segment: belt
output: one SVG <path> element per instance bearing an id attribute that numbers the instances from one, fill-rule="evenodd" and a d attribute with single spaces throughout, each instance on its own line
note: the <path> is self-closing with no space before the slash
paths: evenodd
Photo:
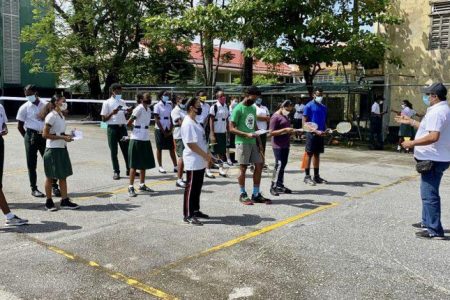
<path id="1" fill-rule="evenodd" d="M 175 125 L 173 126 L 175 127 L 181 127 L 181 125 L 177 124 Z"/>
<path id="2" fill-rule="evenodd" d="M 127 126 L 124 124 L 108 124 L 108 127 L 113 128 L 121 128 Z"/>
<path id="3" fill-rule="evenodd" d="M 30 133 L 38 134 L 42 134 L 42 131 L 38 131 L 33 129 L 27 128 L 26 131 Z"/>
<path id="4" fill-rule="evenodd" d="M 163 117 L 163 119 L 168 120 L 170 118 L 168 117 Z"/>
<path id="5" fill-rule="evenodd" d="M 220 119 L 214 119 L 215 123 L 216 122 L 220 121 Z M 221 119 L 222 121 L 226 121 L 226 119 L 224 118 Z"/>
<path id="6" fill-rule="evenodd" d="M 142 128 L 147 129 L 150 127 L 146 126 L 142 126 L 138 125 L 133 127 L 136 129 L 141 129 Z"/>

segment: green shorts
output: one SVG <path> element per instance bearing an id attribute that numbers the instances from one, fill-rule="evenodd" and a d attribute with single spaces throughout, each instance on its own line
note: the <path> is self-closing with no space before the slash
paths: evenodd
<path id="1" fill-rule="evenodd" d="M 183 152 L 185 147 L 184 146 L 182 139 L 176 139 L 175 141 L 176 149 L 176 153 L 179 158 L 182 158 L 183 156 Z"/>

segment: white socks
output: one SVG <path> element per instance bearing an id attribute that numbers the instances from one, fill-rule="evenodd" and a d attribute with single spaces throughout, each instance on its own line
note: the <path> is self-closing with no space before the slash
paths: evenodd
<path id="1" fill-rule="evenodd" d="M 10 220 L 14 218 L 16 216 L 11 212 L 5 215 L 7 220 Z"/>

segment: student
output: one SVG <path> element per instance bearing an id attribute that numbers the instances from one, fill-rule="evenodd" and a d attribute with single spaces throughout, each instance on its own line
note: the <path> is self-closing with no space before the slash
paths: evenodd
<path id="1" fill-rule="evenodd" d="M 158 96 L 159 102 L 155 104 L 153 113 L 155 118 L 156 125 L 155 130 L 155 136 L 157 151 L 157 159 L 159 167 L 159 172 L 164 174 L 168 172 L 162 167 L 162 150 L 169 150 L 170 156 L 174 167 L 173 170 L 176 174 L 178 172 L 177 163 L 175 154 L 173 137 L 172 133 L 173 127 L 171 119 L 172 105 L 170 100 L 170 96 L 169 92 L 164 90 L 160 92 Z"/>
<path id="2" fill-rule="evenodd" d="M 136 197 L 137 195 L 134 188 L 134 182 L 136 174 L 136 170 L 140 170 L 140 184 L 138 190 L 145 192 L 155 192 L 145 185 L 145 176 L 146 170 L 155 168 L 155 162 L 152 148 L 150 140 L 149 127 L 151 120 L 151 111 L 149 107 L 151 100 L 151 95 L 147 92 L 145 95 L 139 94 L 136 96 L 138 106 L 134 109 L 130 118 L 127 124 L 129 126 L 133 125 L 133 129 L 131 135 L 128 152 L 130 169 L 130 183 L 128 189 L 128 193 L 130 197 Z"/>
<path id="3" fill-rule="evenodd" d="M 4 136 L 8 135 L 8 131 L 7 124 L 8 120 L 3 106 L 0 103 L 0 208 L 5 216 L 6 220 L 5 226 L 18 226 L 27 224 L 28 220 L 20 218 L 11 212 L 2 189 L 3 188 L 2 183 L 3 172 L 4 162 Z"/>
<path id="4" fill-rule="evenodd" d="M 200 199 L 204 178 L 205 169 L 208 164 L 212 162 L 212 157 L 208 150 L 208 146 L 204 129 L 196 120 L 197 116 L 202 114 L 202 109 L 200 101 L 196 98 L 188 100 L 186 105 L 187 115 L 184 119 L 181 129 L 181 136 L 184 144 L 183 159 L 187 175 L 187 182 L 184 195 L 184 206 L 183 210 L 184 216 L 184 222 L 194 225 L 200 226 L 204 224 L 197 218 L 209 219 L 209 216 L 200 211 Z"/>
<path id="5" fill-rule="evenodd" d="M 412 139 L 414 136 L 414 128 L 408 124 L 400 124 L 399 132 L 398 134 L 399 138 L 397 150 L 399 153 L 403 149 L 401 145 L 405 139 L 406 138 Z M 391 110 L 391 111 L 395 113 L 399 116 L 406 116 L 410 118 L 412 118 L 417 115 L 416 111 L 413 108 L 413 107 L 412 103 L 407 100 L 403 100 L 402 103 L 401 107 L 401 111 Z M 411 149 L 407 148 L 409 149 L 405 149 L 406 152 L 409 153 Z"/>
<path id="6" fill-rule="evenodd" d="M 45 206 L 48 211 L 56 211 L 57 209 L 51 197 L 52 178 L 59 179 L 61 190 L 61 199 L 60 209 L 77 209 L 80 207 L 75 203 L 71 202 L 67 194 L 67 177 L 73 175 L 71 163 L 67 149 L 67 143 L 73 141 L 72 136 L 65 133 L 66 127 L 65 117 L 64 116 L 63 111 L 67 110 L 67 104 L 65 98 L 59 95 L 54 95 L 48 105 L 52 107 L 51 111 L 45 118 L 45 125 L 43 133 L 43 136 L 46 140 L 46 149 L 43 157 L 44 161 L 44 167 L 46 176 L 45 189 L 47 199 Z"/>
<path id="7" fill-rule="evenodd" d="M 24 139 L 26 154 L 28 172 L 31 189 L 32 190 L 31 195 L 35 197 L 44 197 L 44 194 L 37 189 L 37 174 L 36 170 L 37 166 L 37 154 L 40 153 L 41 158 L 44 154 L 46 142 L 42 136 L 42 132 L 44 127 L 44 119 L 40 119 L 40 112 L 46 106 L 45 102 L 41 101 L 38 95 L 36 87 L 33 85 L 27 85 L 24 89 L 25 97 L 27 98 L 27 102 L 22 105 L 19 109 L 16 118 L 18 121 L 18 130 Z M 62 196 L 56 180 L 54 180 L 52 185 L 53 193 L 56 197 Z"/>
<path id="8" fill-rule="evenodd" d="M 262 99 L 260 91 L 255 103 L 256 107 L 257 121 L 257 125 L 259 130 L 267 130 L 270 120 L 270 113 L 268 108 L 262 104 L 263 100 Z M 261 142 L 263 155 L 265 155 L 265 152 L 267 140 L 267 136 L 265 133 L 264 135 L 260 135 Z M 267 169 L 267 165 L 265 163 L 264 165 L 264 169 Z"/>
<path id="9" fill-rule="evenodd" d="M 200 115 L 197 115 L 196 120 L 200 125 L 204 128 L 206 136 L 209 138 L 210 136 L 209 116 L 210 114 L 210 105 L 206 102 L 207 98 L 207 96 L 206 92 L 202 91 L 198 91 L 197 93 L 197 97 L 201 104 L 202 112 Z M 205 176 L 211 179 L 213 179 L 216 177 L 211 173 L 212 161 L 207 167 L 205 174 Z"/>
<path id="10" fill-rule="evenodd" d="M 371 149 L 378 150 L 383 150 L 384 145 L 383 138 L 382 125 L 382 121 L 383 115 L 388 112 L 381 112 L 381 106 L 383 103 L 383 97 L 377 97 L 371 108 L 370 129 L 370 137 Z"/>
<path id="11" fill-rule="evenodd" d="M 299 99 L 297 105 L 296 103 L 294 108 L 295 110 L 294 117 L 294 121 L 293 126 L 294 124 L 294 129 L 301 129 L 303 126 L 303 112 L 305 107 L 304 100 L 305 99 Z M 297 135 L 297 139 L 300 139 L 300 135 Z"/>
<path id="12" fill-rule="evenodd" d="M 288 162 L 290 147 L 290 135 L 294 132 L 289 119 L 289 115 L 293 108 L 292 102 L 289 100 L 285 100 L 271 118 L 269 128 L 272 139 L 272 146 L 276 163 L 274 173 L 272 185 L 270 191 L 271 195 L 277 196 L 281 193 L 292 194 L 291 190 L 284 186 L 284 176 L 285 168 Z"/>
<path id="13" fill-rule="evenodd" d="M 319 170 L 320 166 L 320 156 L 324 151 L 324 135 L 327 129 L 326 125 L 328 109 L 323 103 L 323 90 L 320 88 L 316 88 L 314 95 L 314 99 L 312 100 L 305 106 L 304 111 L 303 122 L 313 122 L 318 125 L 318 129 L 314 132 L 308 132 L 306 135 L 306 144 L 305 151 L 307 155 L 307 165 L 305 169 L 305 175 L 304 182 L 309 185 L 324 184 L 328 182 L 325 179 L 321 178 Z M 314 178 L 311 178 L 310 171 L 312 161 L 314 172 Z"/>
<path id="14" fill-rule="evenodd" d="M 184 147 L 183 142 L 181 138 L 181 126 L 184 119 L 186 115 L 186 105 L 188 98 L 181 98 L 177 100 L 179 101 L 171 113 L 171 118 L 174 128 L 173 135 L 176 149 L 176 153 L 178 157 L 177 166 L 177 172 L 178 170 L 177 177 L 176 186 L 182 188 L 186 187 L 185 181 L 183 181 L 183 170 L 184 172 L 183 155 Z"/>
<path id="15" fill-rule="evenodd" d="M 255 101 L 258 97 L 259 91 L 256 86 L 250 86 L 247 91 L 245 99 L 234 108 L 231 118 L 230 131 L 236 135 L 235 140 L 236 148 L 236 152 L 240 166 L 240 174 L 238 179 L 240 191 L 240 196 L 239 201 L 245 205 L 252 205 L 255 203 L 262 203 L 271 204 L 271 200 L 263 197 L 260 191 L 260 186 L 262 170 L 264 162 L 262 155 L 261 143 L 259 137 L 254 134 L 258 130 L 256 122 L 256 109 L 254 105 Z M 255 170 L 253 174 L 253 189 L 252 198 L 250 199 L 245 189 L 245 179 L 247 167 L 253 164 L 255 165 Z"/>
<path id="16" fill-rule="evenodd" d="M 125 101 L 122 100 L 122 85 L 115 83 L 110 86 L 111 97 L 102 104 L 101 117 L 102 115 L 102 121 L 107 124 L 107 134 L 114 174 L 113 176 L 113 180 L 120 180 L 120 168 L 117 156 L 118 154 L 118 143 L 126 164 L 126 175 L 129 176 L 130 172 L 130 168 L 128 162 L 128 151 L 129 141 L 123 138 L 127 136 L 127 130 L 126 126 L 127 122 L 126 117 L 126 112 L 131 112 L 132 107 L 127 108 Z"/>
<path id="17" fill-rule="evenodd" d="M 210 109 L 210 143 L 214 145 L 213 148 L 213 153 L 219 158 L 223 161 L 227 161 L 227 134 L 229 131 L 229 112 L 226 103 L 226 98 L 223 91 L 219 90 L 216 94 L 216 102 Z M 219 175 L 223 177 L 227 176 L 222 164 L 221 164 L 219 168 Z"/>

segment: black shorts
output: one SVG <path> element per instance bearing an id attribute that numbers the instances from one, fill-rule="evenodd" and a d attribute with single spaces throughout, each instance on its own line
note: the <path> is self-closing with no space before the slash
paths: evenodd
<path id="1" fill-rule="evenodd" d="M 311 133 L 306 133 L 306 144 L 305 151 L 308 153 L 324 153 L 324 137 Z"/>

